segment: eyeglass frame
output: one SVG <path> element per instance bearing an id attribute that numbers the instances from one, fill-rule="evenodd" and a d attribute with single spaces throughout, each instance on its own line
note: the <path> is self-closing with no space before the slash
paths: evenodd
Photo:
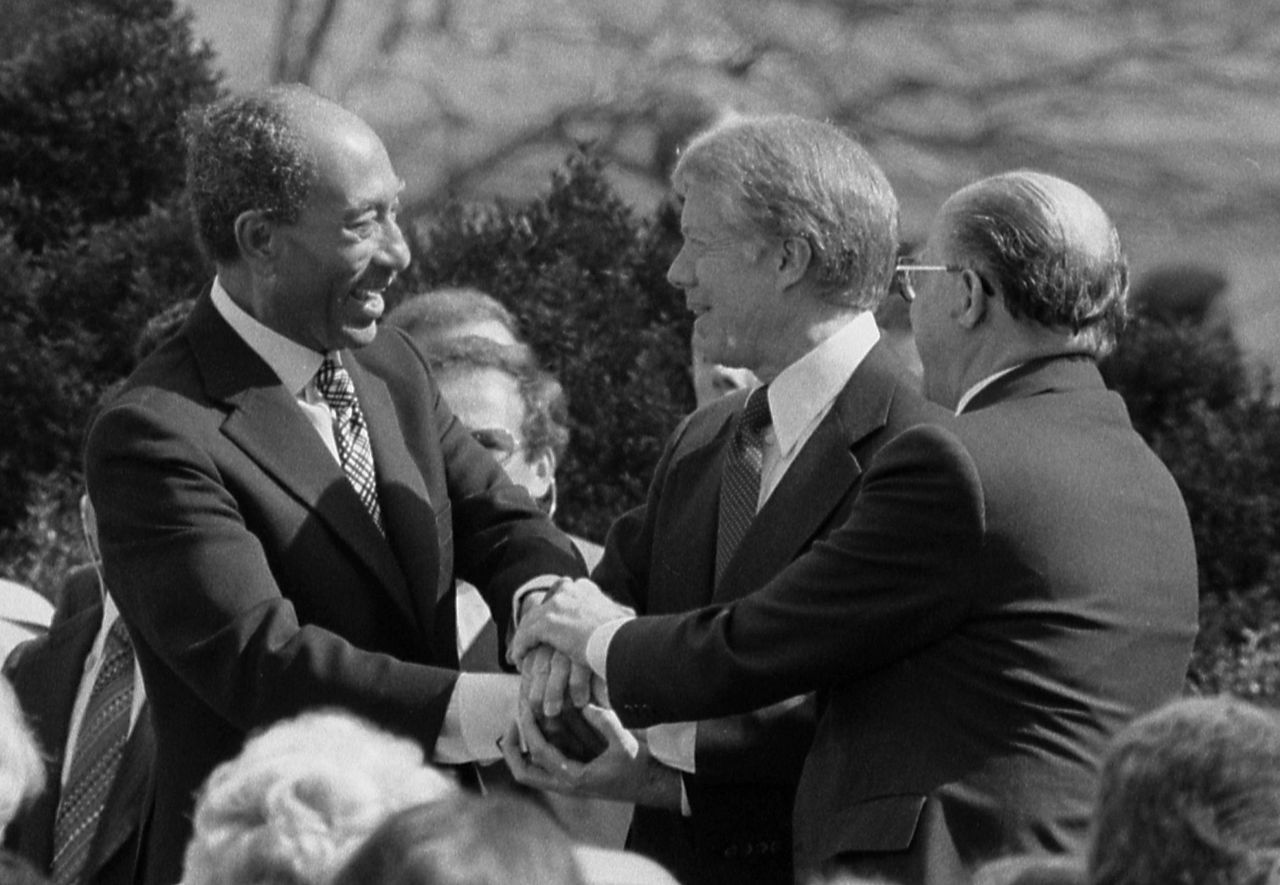
<path id="1" fill-rule="evenodd" d="M 525 443 L 503 427 L 483 427 L 468 430 L 470 434 L 475 441 L 485 448 L 498 463 L 505 468 L 516 455 L 524 450 Z"/>
<path id="2" fill-rule="evenodd" d="M 895 274 L 902 274 L 902 280 L 898 288 L 898 293 L 908 305 L 916 299 L 916 294 L 909 280 L 909 274 L 913 272 L 931 272 L 962 273 L 969 268 L 956 264 L 934 265 L 921 265 L 900 263 L 895 266 Z"/>

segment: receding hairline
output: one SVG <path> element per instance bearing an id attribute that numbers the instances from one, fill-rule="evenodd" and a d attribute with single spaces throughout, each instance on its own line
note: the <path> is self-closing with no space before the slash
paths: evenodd
<path id="1" fill-rule="evenodd" d="M 1030 170 L 1016 170 L 986 178 L 963 187 L 944 202 L 938 213 L 948 233 L 947 244 L 953 246 L 950 234 L 956 230 L 955 220 L 973 207 L 991 197 L 1016 200 L 1033 207 L 1041 221 L 1056 228 L 1064 244 L 1090 258 L 1100 261 L 1114 260 L 1117 256 L 1118 239 L 1113 222 L 1098 202 L 1079 186 L 1059 177 Z"/>

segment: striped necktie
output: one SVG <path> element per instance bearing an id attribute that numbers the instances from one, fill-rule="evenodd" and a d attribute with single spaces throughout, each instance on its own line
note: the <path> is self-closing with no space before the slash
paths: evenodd
<path id="1" fill-rule="evenodd" d="M 764 434 L 772 422 L 767 395 L 767 384 L 752 392 L 747 402 L 725 459 L 719 506 L 715 576 L 717 584 L 755 516 L 760 492 Z"/>
<path id="2" fill-rule="evenodd" d="M 52 878 L 55 885 L 69 885 L 80 882 L 103 808 L 118 769 L 128 735 L 133 699 L 134 675 L 134 652 L 123 620 L 117 617 L 106 637 L 102 663 L 92 689 L 75 745 L 68 777 L 55 815 Z"/>
<path id="3" fill-rule="evenodd" d="M 326 357 L 316 375 L 316 388 L 333 412 L 335 437 L 341 466 L 354 489 L 380 531 L 384 531 L 382 517 L 376 487 L 375 471 L 367 427 L 349 374 L 334 358 Z"/>

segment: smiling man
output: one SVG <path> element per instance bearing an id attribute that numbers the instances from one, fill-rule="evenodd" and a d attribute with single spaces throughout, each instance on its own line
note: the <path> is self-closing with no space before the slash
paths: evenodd
<path id="1" fill-rule="evenodd" d="M 749 595 L 678 617 L 635 618 L 584 580 L 561 589 L 522 620 L 511 653 L 551 643 L 608 680 L 608 696 L 622 723 L 634 727 L 730 713 L 816 689 L 824 701 L 796 795 L 794 822 L 799 879 L 818 869 L 908 885 L 969 885 L 978 867 L 1004 855 L 1080 852 L 1089 832 L 1099 763 L 1108 740 L 1132 717 L 1164 703 L 1181 692 L 1197 623 L 1197 568 L 1187 511 L 1172 476 L 1132 428 L 1122 399 L 1104 386 L 1095 360 L 1111 348 L 1126 307 L 1128 273 L 1118 234 L 1103 209 L 1077 185 L 1025 169 L 983 179 L 952 195 L 938 212 L 922 254 L 903 279 L 929 396 L 954 415 L 911 428 L 882 446 L 863 474 L 858 499 L 826 537 Z M 776 536 L 747 535 L 756 558 L 777 544 Z"/>
<path id="2" fill-rule="evenodd" d="M 750 370 L 763 382 L 703 407 L 682 423 L 666 446 L 644 505 L 621 518 L 609 533 L 604 559 L 592 576 L 604 590 L 642 614 L 668 614 L 747 597 L 841 526 L 860 491 L 863 466 L 891 438 L 932 411 L 910 388 L 908 372 L 880 339 L 871 312 L 889 292 L 897 247 L 897 201 L 882 171 L 859 144 L 835 126 L 793 116 L 739 117 L 700 135 L 683 152 L 672 179 L 682 199 L 682 246 L 667 274 L 695 315 L 694 348 L 709 362 Z M 579 777 L 563 780 L 507 753 L 516 775 L 533 785 L 637 802 L 628 846 L 663 862 L 685 883 L 791 883 L 791 806 L 815 719 L 813 698 L 802 695 L 745 715 L 662 726 L 644 732 L 646 752 L 633 756 L 615 731 L 609 748 Z M 540 735 L 526 725 L 527 736 L 536 746 Z"/>
<path id="3" fill-rule="evenodd" d="M 455 574 L 478 586 L 504 629 L 516 590 L 585 570 L 574 548 L 455 419 L 435 387 L 418 352 L 397 329 L 378 330 L 385 290 L 410 259 L 396 216 L 401 183 L 378 136 L 358 117 L 298 86 L 226 98 L 194 114 L 188 140 L 188 185 L 198 234 L 217 272 L 183 329 L 142 363 L 91 430 L 87 456 L 88 487 L 98 513 L 105 572 L 134 643 L 151 702 L 157 741 L 153 813 L 145 849 L 144 882 L 178 882 L 194 796 L 211 769 L 238 752 L 247 733 L 312 706 L 341 706 L 396 732 L 415 736 L 442 764 L 496 757 L 495 741 L 510 721 L 519 687 L 515 676 L 457 673 L 454 601 Z"/>

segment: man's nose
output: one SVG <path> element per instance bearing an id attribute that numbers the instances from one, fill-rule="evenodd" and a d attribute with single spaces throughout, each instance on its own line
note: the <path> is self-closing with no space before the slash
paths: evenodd
<path id="1" fill-rule="evenodd" d="M 670 284 L 681 289 L 686 289 L 692 286 L 694 281 L 692 263 L 686 255 L 687 250 L 683 245 L 668 269 L 667 278 Z"/>
<path id="2" fill-rule="evenodd" d="M 380 251 L 389 265 L 397 272 L 401 272 L 408 266 L 411 257 L 409 247 L 401 229 L 396 221 L 390 219 L 385 226 L 382 247 Z"/>

